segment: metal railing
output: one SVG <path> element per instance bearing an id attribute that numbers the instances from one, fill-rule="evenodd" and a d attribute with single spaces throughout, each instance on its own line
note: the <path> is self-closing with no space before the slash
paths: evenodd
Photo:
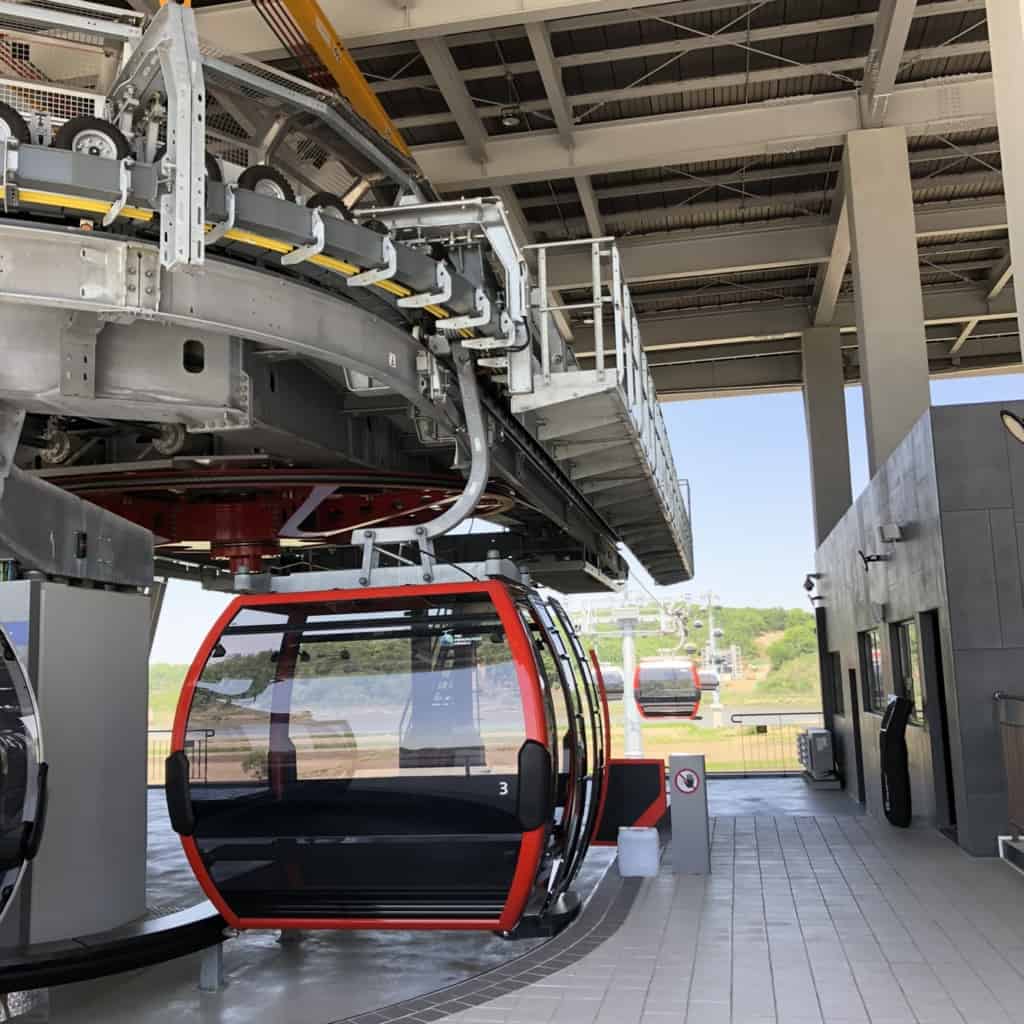
<path id="1" fill-rule="evenodd" d="M 580 309 L 587 312 L 593 323 L 594 368 L 600 380 L 610 373 L 623 390 L 634 426 L 670 524 L 691 567 L 693 550 L 688 490 L 685 499 L 677 478 L 666 426 L 657 397 L 656 387 L 641 340 L 639 324 L 628 285 L 623 276 L 619 251 L 613 236 L 524 245 L 523 251 L 532 250 L 537 256 L 537 290 L 541 303 L 534 311 L 539 315 L 541 376 L 544 382 L 550 382 L 554 362 L 551 339 L 551 315 Z M 548 250 L 589 246 L 591 258 L 590 299 L 575 303 L 551 304 L 548 295 Z M 606 345 L 605 313 L 610 307 L 612 344 Z"/>
<path id="2" fill-rule="evenodd" d="M 999 711 L 999 718 L 1004 764 L 1007 780 L 1009 821 L 1018 834 L 1024 834 L 1024 696 L 1018 696 L 999 691 L 993 695 Z"/>
<path id="3" fill-rule="evenodd" d="M 737 741 L 738 751 L 741 767 L 737 770 L 726 770 L 721 774 L 740 774 L 744 776 L 760 774 L 800 774 L 802 770 L 797 751 L 797 737 L 807 728 L 824 725 L 821 711 L 795 711 L 791 712 L 765 712 L 735 713 L 730 716 L 731 724 L 739 726 Z"/>
<path id="4" fill-rule="evenodd" d="M 214 729 L 193 729 L 186 733 L 184 749 L 189 761 L 190 780 L 204 783 L 208 781 L 209 758 L 209 741 L 216 734 Z M 172 731 L 167 728 L 148 731 L 147 756 L 147 784 L 151 786 L 162 786 L 164 782 L 164 763 L 170 751 Z"/>

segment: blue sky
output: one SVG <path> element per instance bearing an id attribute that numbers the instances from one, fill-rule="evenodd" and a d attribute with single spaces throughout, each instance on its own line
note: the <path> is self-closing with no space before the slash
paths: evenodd
<path id="1" fill-rule="evenodd" d="M 681 590 L 696 594 L 712 589 L 727 605 L 802 607 L 806 601 L 800 584 L 813 566 L 814 550 L 809 469 L 801 394 L 790 393 L 670 403 L 663 408 L 680 476 L 689 479 L 692 487 L 696 577 Z M 171 582 L 153 649 L 153 661 L 187 662 L 227 600 L 221 595 L 202 592 L 197 585 Z M 935 404 L 973 403 L 1024 398 L 1024 374 L 1010 374 L 932 381 L 932 399 Z M 862 397 L 859 386 L 846 389 L 854 494 L 861 492 L 868 480 Z"/>

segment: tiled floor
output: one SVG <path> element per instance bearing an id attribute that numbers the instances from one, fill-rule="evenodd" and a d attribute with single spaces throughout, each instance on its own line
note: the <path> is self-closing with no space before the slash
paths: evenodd
<path id="1" fill-rule="evenodd" d="M 869 818 L 833 815 L 812 817 L 753 816 L 716 818 L 713 835 L 713 874 L 709 877 L 674 877 L 664 868 L 660 876 L 644 883 L 622 927 L 607 941 L 567 968 L 490 1002 L 446 1018 L 451 1022 L 594 1024 L 912 1024 L 1007 1024 L 1024 1020 L 1024 879 L 997 860 L 973 860 L 933 830 L 896 831 Z"/>

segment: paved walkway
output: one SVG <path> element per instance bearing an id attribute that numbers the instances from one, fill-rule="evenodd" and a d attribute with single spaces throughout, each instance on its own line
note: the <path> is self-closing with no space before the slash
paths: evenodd
<path id="1" fill-rule="evenodd" d="M 714 819 L 712 877 L 675 877 L 666 870 L 645 883 L 621 929 L 602 945 L 557 974 L 445 1020 L 477 1024 L 545 1024 L 753 1024 L 1008 1024 L 1024 1020 L 1024 879 L 1000 861 L 972 859 L 932 829 L 897 831 L 863 816 L 821 815 L 813 817 L 745 816 Z"/>

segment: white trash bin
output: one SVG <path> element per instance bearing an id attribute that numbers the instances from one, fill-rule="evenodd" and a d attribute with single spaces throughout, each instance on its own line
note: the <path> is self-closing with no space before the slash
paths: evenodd
<path id="1" fill-rule="evenodd" d="M 655 877 L 658 873 L 660 855 L 659 840 L 657 828 L 620 827 L 618 831 L 618 867 L 621 877 Z"/>

